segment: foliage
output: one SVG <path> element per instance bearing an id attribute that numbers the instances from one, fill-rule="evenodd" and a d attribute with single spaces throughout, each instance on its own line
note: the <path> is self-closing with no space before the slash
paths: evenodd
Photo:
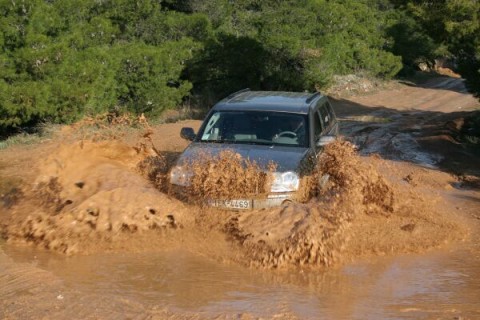
<path id="1" fill-rule="evenodd" d="M 192 83 L 180 77 L 186 63 L 198 46 L 198 38 L 204 38 L 209 29 L 209 22 L 203 17 L 173 13 L 174 18 L 163 12 L 156 1 L 144 1 L 134 2 L 122 0 L 100 1 L 87 0 L 77 1 L 75 5 L 66 0 L 52 1 L 12 1 L 0 0 L 0 117 L 0 133 L 24 126 L 29 126 L 46 121 L 57 123 L 71 122 L 85 115 L 92 115 L 112 110 L 127 110 L 140 114 L 158 115 L 165 109 L 176 107 L 189 92 Z M 157 23 L 148 24 L 153 18 Z"/>
<path id="2" fill-rule="evenodd" d="M 475 95 L 480 96 L 480 2 L 476 0 L 440 0 L 436 1 L 416 0 L 392 0 L 397 10 L 403 12 L 403 17 L 392 30 L 397 40 L 398 48 L 393 52 L 405 58 L 404 62 L 411 63 L 420 57 L 429 60 L 432 65 L 435 58 L 450 58 L 457 66 L 457 70 L 466 80 L 467 86 Z M 414 51 L 407 52 L 408 39 Z"/>
<path id="3" fill-rule="evenodd" d="M 111 111 L 120 112 L 125 111 L 153 116 L 190 100 L 190 96 L 199 97 L 199 101 L 215 101 L 231 92 L 245 87 L 268 90 L 320 90 L 328 86 L 333 76 L 360 73 L 387 79 L 394 77 L 402 67 L 415 66 L 421 61 L 433 65 L 435 58 L 447 57 L 455 60 L 470 89 L 480 93 L 480 2 L 473 0 L 446 0 L 432 1 L 410 0 L 284 0 L 139 0 L 76 0 L 0 0 L 0 134 L 45 122 L 69 123 L 82 117 Z"/>
<path id="4" fill-rule="evenodd" d="M 387 15 L 386 11 L 372 9 L 370 1 L 286 1 L 264 1 L 248 0 L 231 2 L 224 0 L 190 0 L 192 11 L 207 15 L 215 29 L 215 41 L 206 43 L 204 48 L 192 63 L 189 74 L 194 85 L 194 90 L 204 95 L 210 90 L 222 96 L 226 93 L 245 87 L 273 90 L 312 90 L 325 88 L 335 74 L 346 74 L 360 72 L 389 79 L 401 69 L 401 60 L 389 51 L 384 24 Z"/>

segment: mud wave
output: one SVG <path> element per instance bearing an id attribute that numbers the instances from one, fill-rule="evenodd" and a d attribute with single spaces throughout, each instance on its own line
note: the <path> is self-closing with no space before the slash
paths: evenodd
<path id="1" fill-rule="evenodd" d="M 231 150 L 225 150 L 216 155 L 202 154 L 189 165 L 193 173 L 191 184 L 187 191 L 191 197 L 195 198 L 200 203 L 204 203 L 206 199 L 256 198 L 266 196 L 274 177 L 270 174 L 275 170 L 275 164 L 271 163 L 267 168 L 263 168 L 254 161 L 243 159 L 241 155 Z"/>
<path id="2" fill-rule="evenodd" d="M 306 192 L 312 197 L 307 203 L 293 203 L 280 208 L 257 211 L 229 212 L 185 204 L 166 193 L 168 171 L 172 161 L 146 144 L 131 146 L 119 141 L 84 141 L 62 146 L 39 164 L 39 175 L 36 181 L 25 188 L 22 198 L 10 210 L 2 225 L 2 234 L 8 241 L 28 243 L 54 251 L 70 254 L 109 250 L 137 250 L 146 246 L 158 251 L 166 248 L 160 244 L 159 239 L 214 257 L 256 267 L 278 268 L 295 267 L 326 267 L 363 255 L 418 251 L 441 245 L 446 241 L 458 240 L 465 236 L 467 230 L 432 204 L 437 200 L 410 192 L 408 184 L 388 181 L 378 170 L 384 160 L 373 157 L 365 158 L 358 156 L 352 145 L 347 142 L 339 142 L 327 146 L 319 159 L 319 170 L 310 178 Z M 200 162 L 196 167 L 193 188 L 196 197 L 207 198 L 213 194 L 228 197 L 239 197 L 255 193 L 268 182 L 268 175 L 253 164 L 246 166 L 244 160 L 232 152 L 225 152 L 209 162 Z M 330 177 L 327 185 L 319 185 L 317 181 L 326 176 Z M 232 178 L 239 178 L 240 186 L 232 188 Z"/>
<path id="3" fill-rule="evenodd" d="M 347 141 L 328 146 L 319 160 L 319 170 L 312 180 L 317 181 L 319 176 L 330 175 L 329 186 L 319 191 L 318 196 L 307 204 L 292 204 L 280 210 L 272 210 L 264 215 L 268 217 L 259 224 L 255 213 L 243 215 L 230 224 L 229 229 L 244 246 L 248 247 L 247 252 L 253 265 L 280 267 L 284 265 L 321 265 L 328 266 L 334 263 L 338 254 L 343 248 L 348 237 L 347 228 L 359 214 L 380 214 L 388 216 L 392 214 L 394 201 L 393 191 L 374 169 L 363 164 L 355 154 L 353 147 Z M 315 184 L 310 183 L 311 188 L 315 188 Z"/>
<path id="4" fill-rule="evenodd" d="M 72 145 L 64 145 L 40 164 L 40 175 L 30 188 L 25 192 L 26 196 L 21 203 L 12 210 L 11 220 L 3 229 L 8 240 L 16 242 L 20 241 L 30 243 L 56 251 L 71 254 L 84 251 L 86 247 L 93 243 L 114 241 L 116 236 L 126 233 L 133 233 L 150 230 L 182 227 L 175 217 L 182 216 L 184 209 L 180 203 L 159 192 L 148 180 L 143 177 L 139 169 L 145 160 L 155 156 L 152 150 L 131 147 L 118 141 L 104 141 L 102 142 L 79 142 Z"/>

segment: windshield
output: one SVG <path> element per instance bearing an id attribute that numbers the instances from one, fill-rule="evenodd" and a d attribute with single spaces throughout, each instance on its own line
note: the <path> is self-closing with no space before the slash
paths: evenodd
<path id="1" fill-rule="evenodd" d="M 308 147 L 308 128 L 307 116 L 299 114 L 278 112 L 242 111 L 218 111 L 211 114 L 207 120 L 203 131 L 199 133 L 199 141 L 204 142 L 212 142 L 252 144 L 279 145 L 287 146 Z"/>

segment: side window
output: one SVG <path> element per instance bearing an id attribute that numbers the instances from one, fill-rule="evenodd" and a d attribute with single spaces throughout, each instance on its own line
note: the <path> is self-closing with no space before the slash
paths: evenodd
<path id="1" fill-rule="evenodd" d="M 333 110 L 333 108 L 329 102 L 327 102 L 326 105 L 327 111 L 330 117 L 330 118 L 332 122 L 335 118 L 335 114 Z"/>
<path id="2" fill-rule="evenodd" d="M 320 115 L 325 129 L 329 128 L 332 122 L 332 120 L 331 116 L 327 110 L 327 104 L 324 104 L 320 109 Z"/>

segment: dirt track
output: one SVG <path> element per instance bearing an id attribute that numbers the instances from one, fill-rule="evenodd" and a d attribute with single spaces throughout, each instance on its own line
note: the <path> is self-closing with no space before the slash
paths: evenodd
<path id="1" fill-rule="evenodd" d="M 118 252 L 130 252 L 132 261 L 142 256 L 144 252 L 165 257 L 165 252 L 187 251 L 235 268 L 239 265 L 286 269 L 292 275 L 305 268 L 330 277 L 336 268 L 357 261 L 381 261 L 380 256 L 411 252 L 422 252 L 436 248 L 452 250 L 464 239 L 475 257 L 479 256 L 477 240 L 480 196 L 476 183 L 480 172 L 478 155 L 457 142 L 459 127 L 467 112 L 479 106 L 477 102 L 465 93 L 459 79 L 435 79 L 421 87 L 402 86 L 375 94 L 335 101 L 336 112 L 342 120 L 342 132 L 358 146 L 364 157 L 350 156 L 348 149 L 331 150 L 343 161 L 331 166 L 337 171 L 341 163 L 348 164 L 336 175 L 344 177 L 340 198 L 327 201 L 316 200 L 308 204 L 240 215 L 204 209 L 184 204 L 160 192 L 145 178 L 151 171 L 138 172 L 139 164 L 153 155 L 148 148 L 135 148 L 120 142 L 72 142 L 59 147 L 59 139 L 29 148 L 14 147 L 0 153 L 0 173 L 4 190 L 2 216 L 4 234 L 14 243 L 21 241 L 65 253 L 96 253 L 98 258 L 110 251 L 106 261 L 116 261 Z M 237 301 L 214 296 L 215 282 L 204 294 L 212 301 L 223 301 L 223 307 L 198 314 L 198 307 L 176 312 L 178 302 L 159 303 L 155 301 L 143 303 L 140 295 L 121 288 L 114 294 L 108 290 L 91 293 L 92 285 L 83 287 L 84 277 L 77 283 L 44 263 L 37 267 L 32 255 L 48 256 L 52 254 L 38 251 L 22 251 L 13 244 L 5 246 L 0 256 L 0 284 L 1 310 L 6 318 L 42 317 L 115 318 L 133 316 L 165 318 L 210 318 L 214 316 L 235 318 L 239 309 L 245 318 L 258 316 L 296 318 L 336 315 L 342 318 L 368 314 L 348 312 L 338 301 L 319 313 L 295 312 L 295 305 L 288 304 L 286 309 L 274 303 L 265 306 L 272 311 L 265 314 L 262 307 L 231 309 Z M 177 135 L 182 126 L 199 127 L 199 120 L 156 126 L 151 140 L 164 156 L 174 156 L 187 145 Z M 435 309 L 435 300 L 430 305 L 396 309 L 409 317 L 434 307 L 433 316 L 460 315 L 474 318 L 480 314 L 480 306 L 467 298 L 453 313 L 447 308 Z M 304 285 L 313 286 L 320 297 L 325 281 L 288 280 L 285 274 L 266 281 L 266 287 L 274 288 L 273 283 L 292 284 L 305 290 Z M 471 278 L 478 277 L 474 258 L 472 268 L 465 271 Z M 12 186 L 26 185 L 24 196 L 18 194 Z M 473 298 L 479 294 L 478 286 L 467 290 Z M 50 278 L 52 283 L 37 285 L 40 278 Z M 115 263 L 106 262 L 112 273 L 117 273 Z M 34 201 L 22 201 L 32 191 Z M 31 161 L 32 157 L 41 159 L 35 167 Z M 388 205 L 378 199 L 393 198 Z M 380 310 L 378 315 L 383 318 L 389 312 Z M 132 270 L 125 274 L 134 278 L 136 272 Z M 222 267 L 208 266 L 221 273 Z M 190 300 L 202 300 L 195 293 Z M 108 286 L 108 281 L 100 280 L 99 284 Z M 372 267 L 373 274 L 383 274 Z M 178 296 L 188 293 L 179 289 Z M 242 280 L 236 290 L 242 291 Z M 128 262 L 122 261 L 120 266 L 128 266 Z M 70 283 L 66 288 L 61 279 Z M 145 274 L 155 274 L 154 268 Z M 144 290 L 143 285 L 133 292 Z M 191 272 L 200 272 L 203 266 Z"/>

